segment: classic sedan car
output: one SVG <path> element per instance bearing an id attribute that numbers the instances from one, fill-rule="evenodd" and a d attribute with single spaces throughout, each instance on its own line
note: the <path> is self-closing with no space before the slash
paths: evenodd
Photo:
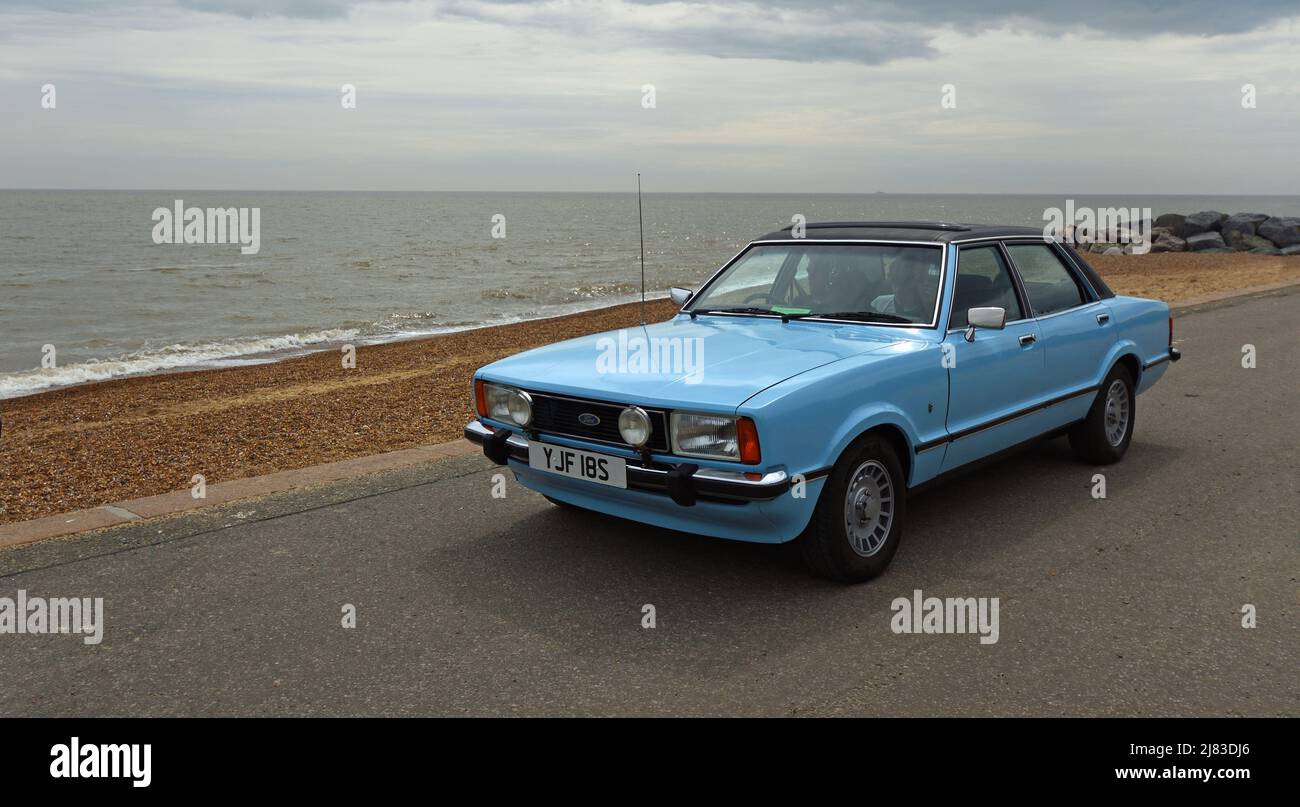
<path id="1" fill-rule="evenodd" d="M 1163 302 L 1116 295 L 1075 251 L 1030 228 L 921 222 L 830 222 L 774 232 L 750 243 L 697 291 L 672 289 L 680 313 L 665 322 L 570 340 L 515 355 L 481 368 L 473 379 L 477 418 L 464 431 L 494 462 L 509 466 L 520 483 L 559 505 L 582 508 L 676 530 L 736 540 L 776 543 L 797 540 L 812 571 L 843 582 L 867 580 L 885 570 L 903 538 L 909 491 L 1036 439 L 1064 434 L 1084 462 L 1102 464 L 1119 461 L 1133 440 L 1136 396 L 1155 384 L 1180 353 L 1173 346 L 1173 318 Z"/>

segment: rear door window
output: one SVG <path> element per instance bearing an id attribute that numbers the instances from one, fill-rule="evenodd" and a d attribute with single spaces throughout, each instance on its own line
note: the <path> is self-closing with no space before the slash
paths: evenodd
<path id="1" fill-rule="evenodd" d="M 1079 283 L 1051 248 L 1044 244 L 1007 244 L 1007 249 L 1020 276 L 1034 316 L 1040 317 L 1078 306 L 1084 303 L 1087 299 Z"/>

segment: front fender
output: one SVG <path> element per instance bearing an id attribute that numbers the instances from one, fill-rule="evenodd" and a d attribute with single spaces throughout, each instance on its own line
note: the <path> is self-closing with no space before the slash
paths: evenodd
<path id="1" fill-rule="evenodd" d="M 938 449 L 917 454 L 915 446 L 946 437 L 948 377 L 938 344 L 914 342 L 893 352 L 848 360 L 801 375 L 795 383 L 780 384 L 755 396 L 739 408 L 739 414 L 750 416 L 757 422 L 765 463 L 780 463 L 791 474 L 815 475 L 828 473 L 845 449 L 866 430 L 881 427 L 892 429 L 906 445 L 903 461 L 908 470 L 909 487 L 937 474 L 944 452 Z"/>
<path id="2" fill-rule="evenodd" d="M 863 406 L 853 412 L 848 419 L 837 431 L 825 458 L 827 462 L 826 467 L 831 467 L 851 444 L 855 440 L 869 430 L 882 427 L 891 429 L 902 436 L 908 454 L 900 458 L 909 472 L 909 487 L 912 483 L 910 471 L 914 468 L 916 457 L 915 446 L 923 442 L 920 438 L 915 425 L 905 412 L 893 405 L 885 403 L 871 403 Z"/>

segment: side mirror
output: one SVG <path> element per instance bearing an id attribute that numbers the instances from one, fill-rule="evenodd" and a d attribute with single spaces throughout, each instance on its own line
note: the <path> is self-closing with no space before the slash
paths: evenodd
<path id="1" fill-rule="evenodd" d="M 1005 309 L 1001 307 L 973 307 L 968 310 L 968 327 L 964 334 L 966 341 L 970 342 L 974 340 L 975 328 L 981 328 L 1001 330 L 1005 327 L 1006 317 Z"/>
<path id="2" fill-rule="evenodd" d="M 670 297 L 673 303 L 679 306 L 683 306 L 694 296 L 694 292 L 690 289 L 679 287 L 673 287 L 670 291 Z"/>

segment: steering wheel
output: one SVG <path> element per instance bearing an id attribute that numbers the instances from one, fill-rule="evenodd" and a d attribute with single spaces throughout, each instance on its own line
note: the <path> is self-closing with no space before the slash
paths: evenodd
<path id="1" fill-rule="evenodd" d="M 769 301 L 769 294 L 765 292 L 760 292 L 751 295 L 744 299 L 743 304 L 747 305 L 753 302 L 761 300 L 765 303 Z"/>

